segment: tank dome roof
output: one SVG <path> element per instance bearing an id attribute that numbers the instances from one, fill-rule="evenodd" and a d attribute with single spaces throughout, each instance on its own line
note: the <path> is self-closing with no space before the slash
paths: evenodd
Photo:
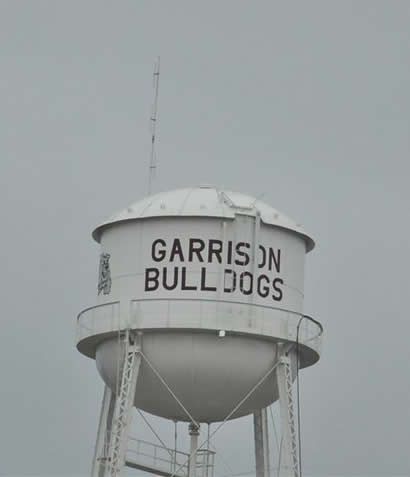
<path id="1" fill-rule="evenodd" d="M 168 217 L 172 216 L 181 217 L 212 217 L 234 219 L 236 213 L 252 216 L 260 215 L 261 221 L 266 224 L 292 231 L 300 235 L 305 239 L 307 253 L 314 248 L 314 240 L 304 232 L 301 226 L 294 221 L 264 202 L 251 196 L 207 185 L 202 185 L 196 187 L 186 188 L 163 192 L 152 195 L 133 203 L 123 210 L 115 214 L 94 229 L 92 236 L 99 243 L 104 228 L 112 224 L 154 217 Z"/>

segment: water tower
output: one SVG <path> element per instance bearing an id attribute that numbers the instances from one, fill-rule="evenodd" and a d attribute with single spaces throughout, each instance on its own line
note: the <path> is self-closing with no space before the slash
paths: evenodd
<path id="1" fill-rule="evenodd" d="M 257 477 L 266 477 L 269 473 L 267 422 L 266 407 L 276 400 L 280 402 L 282 444 L 281 475 L 299 477 L 298 444 L 292 385 L 298 368 L 309 367 L 319 360 L 322 329 L 319 323 L 303 314 L 305 254 L 314 248 L 314 241 L 296 223 L 262 201 L 243 194 L 207 186 L 202 186 L 155 194 L 131 205 L 96 228 L 92 237 L 101 245 L 97 304 L 79 313 L 77 349 L 83 354 L 95 360 L 98 371 L 105 383 L 92 477 L 119 476 L 125 465 L 170 477 L 210 475 L 213 455 L 204 443 L 197 442 L 201 423 L 216 423 L 251 414 L 254 418 L 256 469 Z M 133 406 L 157 416 L 189 423 L 191 445 L 185 461 L 179 453 L 167 449 L 169 469 L 156 465 L 143 462 L 150 450 L 138 451 L 134 460 L 128 456 L 130 423 Z"/>

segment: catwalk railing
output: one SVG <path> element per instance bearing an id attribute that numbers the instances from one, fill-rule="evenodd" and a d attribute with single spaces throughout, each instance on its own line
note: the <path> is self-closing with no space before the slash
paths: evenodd
<path id="1" fill-rule="evenodd" d="M 268 336 L 267 327 L 271 326 L 270 337 L 299 343 L 308 347 L 320 354 L 321 341 L 323 329 L 321 324 L 309 316 L 296 312 L 274 307 L 241 302 L 186 299 L 139 299 L 123 303 L 117 302 L 112 302 L 91 307 L 84 310 L 77 316 L 77 343 L 96 335 L 109 333 L 128 328 L 135 329 L 177 328 L 182 329 L 201 329 L 205 331 L 225 329 L 227 333 L 231 332 L 245 333 Z M 240 327 L 242 322 L 247 324 L 252 319 L 256 325 L 252 328 Z"/>
<path id="2" fill-rule="evenodd" d="M 169 448 L 143 440 L 130 437 L 129 436 L 125 460 L 126 466 L 164 476 L 169 476 L 175 474 L 176 477 L 187 477 L 189 474 L 189 454 L 178 450 Z M 196 477 L 214 477 L 215 452 L 207 449 L 198 449 L 196 456 Z M 107 433 L 107 436 L 103 451 L 103 455 L 99 457 L 100 461 L 106 464 L 109 462 L 108 452 L 108 445 L 110 433 Z"/>

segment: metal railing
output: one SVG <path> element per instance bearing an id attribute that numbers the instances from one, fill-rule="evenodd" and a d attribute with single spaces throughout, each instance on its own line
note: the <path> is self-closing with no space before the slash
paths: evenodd
<path id="1" fill-rule="evenodd" d="M 127 313 L 123 317 L 120 308 L 120 302 L 112 302 L 88 308 L 82 311 L 77 318 L 77 342 L 89 337 L 103 332 L 116 331 L 130 327 L 138 329 L 138 319 L 143 315 L 154 329 L 160 320 L 167 322 L 168 316 L 178 316 L 178 322 L 184 324 L 183 328 L 192 323 L 192 328 L 196 328 L 195 323 L 201 323 L 206 319 L 215 316 L 217 322 L 219 316 L 226 316 L 228 311 L 230 316 L 250 316 L 275 323 L 279 333 L 278 338 L 294 341 L 320 352 L 323 327 L 319 322 L 306 315 L 277 307 L 221 300 L 183 299 L 136 299 L 129 302 Z M 274 313 L 280 312 L 280 314 L 272 317 L 266 316 L 270 311 Z M 197 317 L 194 323 L 192 316 Z"/>
<path id="2" fill-rule="evenodd" d="M 77 342 L 89 336 L 94 335 L 96 331 L 102 328 L 106 328 L 108 330 L 113 330 L 118 329 L 120 316 L 120 301 L 106 303 L 86 308 L 81 311 L 77 317 L 77 327 L 76 334 Z"/>
<path id="3" fill-rule="evenodd" d="M 145 470 L 162 475 L 171 475 L 175 474 L 176 477 L 187 477 L 189 474 L 189 466 L 190 456 L 188 453 L 169 448 L 143 440 L 132 437 L 128 437 L 128 445 L 126 455 L 126 464 L 127 466 Z M 214 477 L 215 452 L 208 449 L 197 449 L 196 458 L 196 477 Z M 105 438 L 102 453 L 97 459 L 105 465 L 109 464 L 109 445 L 111 432 L 107 431 Z"/>
<path id="4" fill-rule="evenodd" d="M 128 466 L 149 470 L 155 473 L 167 474 L 185 477 L 189 475 L 189 454 L 143 440 L 129 437 L 128 442 L 128 447 L 126 455 L 126 462 Z M 214 477 L 214 466 L 215 452 L 205 449 L 198 449 L 196 457 L 196 477 Z"/>
<path id="5" fill-rule="evenodd" d="M 196 470 L 196 477 L 214 477 L 214 472 L 215 452 L 208 449 L 200 449 L 197 451 Z"/>
<path id="6" fill-rule="evenodd" d="M 188 464 L 186 463 L 189 458 L 189 454 L 165 447 L 161 445 L 154 444 L 143 440 L 133 438 L 129 438 L 129 445 L 126 456 L 127 464 L 133 464 L 158 471 L 171 474 L 175 472 L 179 475 L 185 476 L 188 475 Z"/>

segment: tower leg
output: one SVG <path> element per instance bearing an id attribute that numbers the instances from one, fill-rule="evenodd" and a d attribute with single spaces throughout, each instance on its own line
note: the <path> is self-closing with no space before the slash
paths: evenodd
<path id="1" fill-rule="evenodd" d="M 136 387 L 141 360 L 141 346 L 140 342 L 141 336 L 136 337 L 127 330 L 124 333 L 124 361 L 122 369 L 119 393 L 115 402 L 114 416 L 109 446 L 109 477 L 120 477 L 125 464 L 125 459 L 126 455 L 129 431 L 132 415 L 132 409 L 135 397 Z"/>
<path id="2" fill-rule="evenodd" d="M 189 426 L 189 433 L 191 437 L 190 440 L 190 448 L 189 471 L 189 477 L 196 477 L 196 473 L 197 455 L 198 445 L 199 427 L 192 423 Z"/>
<path id="3" fill-rule="evenodd" d="M 105 385 L 101 409 L 96 442 L 93 462 L 92 466 L 91 477 L 104 477 L 106 459 L 107 457 L 108 441 L 108 437 L 111 430 L 115 400 L 115 395 L 111 391 L 109 387 Z"/>
<path id="4" fill-rule="evenodd" d="M 292 391 L 292 381 L 291 360 L 289 356 L 285 354 L 281 356 L 279 365 L 276 373 L 278 385 L 281 421 L 282 438 L 280 470 L 279 477 L 300 477 L 297 439 L 295 415 Z"/>
<path id="5" fill-rule="evenodd" d="M 269 442 L 268 433 L 267 410 L 268 409 L 264 408 L 254 412 L 254 429 L 255 451 L 256 477 L 269 477 Z"/>

